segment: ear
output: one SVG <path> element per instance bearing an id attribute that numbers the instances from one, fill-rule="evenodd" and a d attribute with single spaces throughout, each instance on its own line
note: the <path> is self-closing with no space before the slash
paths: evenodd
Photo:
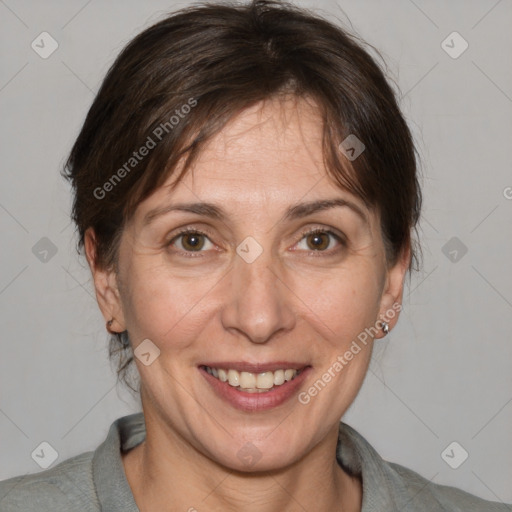
<path id="1" fill-rule="evenodd" d="M 126 328 L 117 281 L 117 277 L 114 270 L 107 270 L 98 266 L 97 255 L 97 244 L 94 229 L 91 227 L 86 230 L 84 237 L 84 242 L 86 257 L 93 277 L 97 301 L 106 323 L 113 318 L 114 320 L 109 328 L 113 331 L 118 332 L 123 332 Z"/>
<path id="2" fill-rule="evenodd" d="M 407 271 L 410 263 L 411 255 L 411 250 L 409 243 L 400 254 L 395 264 L 388 268 L 382 295 L 378 320 L 388 322 L 390 332 L 396 324 L 402 307 L 403 287 Z M 379 328 L 379 333 L 374 337 L 379 338 L 385 337 L 385 333 Z M 379 321 L 378 326 L 382 325 Z"/>

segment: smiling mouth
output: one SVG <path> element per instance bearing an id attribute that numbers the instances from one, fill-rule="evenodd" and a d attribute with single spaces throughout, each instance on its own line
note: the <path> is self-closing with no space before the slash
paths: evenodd
<path id="1" fill-rule="evenodd" d="M 200 366 L 209 374 L 220 381 L 228 384 L 236 390 L 247 393 L 263 393 L 271 391 L 278 388 L 285 383 L 294 380 L 305 368 L 295 369 L 280 369 L 273 371 L 267 371 L 260 373 L 255 373 L 243 371 L 240 372 L 234 369 L 215 368 L 204 365 Z"/>

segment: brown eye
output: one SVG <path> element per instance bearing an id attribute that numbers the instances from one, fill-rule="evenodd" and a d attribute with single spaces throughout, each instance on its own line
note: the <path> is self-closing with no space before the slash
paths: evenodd
<path id="1" fill-rule="evenodd" d="M 200 250 L 204 245 L 204 235 L 197 233 L 188 233 L 182 236 L 182 245 L 184 249 L 188 251 L 188 250 L 193 251 Z"/>
<path id="2" fill-rule="evenodd" d="M 329 247 L 330 240 L 328 234 L 326 233 L 317 232 L 312 234 L 307 235 L 306 240 L 307 238 L 308 246 L 313 250 L 324 250 Z"/>
<path id="3" fill-rule="evenodd" d="M 168 246 L 174 246 L 177 250 L 185 253 L 200 252 L 204 252 L 204 249 L 211 249 L 213 245 L 206 234 L 195 230 L 186 230 L 179 233 L 169 242 Z"/>
<path id="4" fill-rule="evenodd" d="M 321 229 L 316 229 L 311 231 L 303 233 L 303 237 L 298 244 L 299 249 L 305 250 L 311 252 L 336 252 L 336 241 L 339 246 L 345 246 L 344 238 L 329 230 Z M 335 249 L 332 251 L 329 249 Z"/>

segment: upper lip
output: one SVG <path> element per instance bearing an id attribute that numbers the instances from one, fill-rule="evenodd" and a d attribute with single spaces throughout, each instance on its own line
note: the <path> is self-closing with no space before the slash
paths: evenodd
<path id="1" fill-rule="evenodd" d="M 205 362 L 200 364 L 199 366 L 207 366 L 211 368 L 222 369 L 233 369 L 239 372 L 261 373 L 283 369 L 292 369 L 299 370 L 309 366 L 308 364 L 299 362 L 282 361 L 254 363 L 241 361 L 222 361 L 220 362 Z"/>

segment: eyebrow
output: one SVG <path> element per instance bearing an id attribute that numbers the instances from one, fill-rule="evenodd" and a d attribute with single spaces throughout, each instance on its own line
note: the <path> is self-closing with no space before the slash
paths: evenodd
<path id="1" fill-rule="evenodd" d="M 290 206 L 281 219 L 281 221 L 288 221 L 303 218 L 318 212 L 340 207 L 348 207 L 358 215 L 363 220 L 365 224 L 369 224 L 367 216 L 363 210 L 356 204 L 348 200 L 340 198 L 334 198 L 300 203 Z M 180 203 L 157 208 L 149 211 L 145 216 L 143 220 L 143 226 L 147 226 L 157 218 L 173 211 L 180 211 L 192 213 L 212 218 L 223 222 L 227 216 L 226 212 L 219 206 L 212 203 L 204 202 L 195 202 L 193 203 Z"/>

